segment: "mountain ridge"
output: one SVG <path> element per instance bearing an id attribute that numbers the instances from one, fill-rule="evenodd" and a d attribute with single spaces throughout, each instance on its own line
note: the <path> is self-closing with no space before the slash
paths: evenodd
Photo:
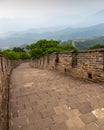
<path id="1" fill-rule="evenodd" d="M 99 36 L 104 36 L 104 24 L 102 23 L 103 24 L 99 24 L 87 27 L 72 28 L 70 27 L 62 28 L 60 31 L 59 29 L 55 31 L 51 31 L 49 32 L 45 31 L 42 33 L 43 32 L 38 33 L 40 32 L 37 33 L 37 29 L 36 32 L 34 29 L 29 31 L 28 30 L 26 31 L 17 32 L 13 33 L 13 32 L 8 35 L 8 36 L 4 38 L 0 38 L 0 48 L 6 48 L 15 46 L 19 46 L 23 44 L 27 44 L 35 42 L 38 40 L 43 39 L 52 39 L 65 41 L 66 40 L 83 39 Z M 54 28 L 53 30 L 55 30 Z"/>

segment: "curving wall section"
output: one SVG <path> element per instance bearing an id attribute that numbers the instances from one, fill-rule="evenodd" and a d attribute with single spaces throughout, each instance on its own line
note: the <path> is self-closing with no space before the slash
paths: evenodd
<path id="1" fill-rule="evenodd" d="M 99 49 L 101 50 L 91 50 L 79 52 L 78 53 L 72 52 L 59 53 L 55 53 L 42 57 L 43 58 L 33 60 L 31 63 L 32 66 L 38 68 L 45 69 L 49 69 L 58 71 L 64 73 L 68 75 L 70 75 L 76 78 L 79 78 L 87 80 L 91 80 L 96 82 L 100 81 L 104 81 L 104 49 Z"/>

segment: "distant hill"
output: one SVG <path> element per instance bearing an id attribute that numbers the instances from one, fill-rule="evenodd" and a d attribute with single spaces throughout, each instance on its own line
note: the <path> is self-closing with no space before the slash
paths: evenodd
<path id="1" fill-rule="evenodd" d="M 85 50 L 90 49 L 88 48 L 97 44 L 103 44 L 104 46 L 104 36 L 102 37 L 97 37 L 84 40 L 73 40 L 72 43 L 73 45 L 81 50 Z"/>
<path id="2" fill-rule="evenodd" d="M 98 24 L 100 25 L 96 25 L 84 28 L 71 28 L 73 29 L 67 28 L 65 29 L 60 32 L 61 34 L 62 36 L 63 34 L 63 38 L 65 36 L 65 39 L 82 39 L 89 38 L 97 36 L 104 36 L 104 24 Z M 65 33 L 66 35 L 64 35 Z"/>
<path id="3" fill-rule="evenodd" d="M 13 32 L 11 33 L 6 37 L 0 38 L 0 48 L 4 48 L 16 46 L 19 46 L 23 44 L 27 44 L 35 42 L 38 40 L 43 39 L 50 39 L 63 40 L 61 41 L 67 40 L 80 39 L 84 39 L 99 36 L 104 36 L 104 24 L 97 24 L 99 25 L 89 26 L 91 27 L 77 28 L 71 28 L 69 27 L 57 29 L 51 29 L 51 31 L 45 29 L 41 31 L 40 31 L 36 29 L 31 29 L 26 31 L 20 32 L 15 32 L 17 33 Z M 98 41 L 96 42 L 101 42 L 99 41 Z"/>

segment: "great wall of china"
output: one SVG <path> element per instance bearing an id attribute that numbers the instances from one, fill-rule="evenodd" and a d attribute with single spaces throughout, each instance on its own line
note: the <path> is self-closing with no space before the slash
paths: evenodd
<path id="1" fill-rule="evenodd" d="M 36 59 L 31 61 L 31 65 L 36 68 L 47 69 L 58 71 L 68 75 L 70 75 L 76 78 L 80 78 L 86 80 L 90 80 L 96 82 L 103 82 L 104 80 L 104 49 L 100 49 L 102 50 L 87 51 L 77 52 L 73 52 L 55 53 L 51 54 L 43 57 L 39 59 Z M 10 75 L 13 68 L 14 68 L 22 62 L 20 61 L 11 61 L 5 58 L 1 55 L 0 56 L 0 129 L 6 130 L 8 129 L 9 109 L 9 85 Z"/>
<path id="2" fill-rule="evenodd" d="M 72 76 L 76 78 L 81 78 L 86 80 L 99 81 L 104 81 L 104 49 L 99 49 L 101 50 L 91 50 L 79 52 L 72 52 L 58 53 L 54 53 L 32 61 L 32 66 L 39 68 L 43 68 L 47 69 L 56 70 L 60 72 L 65 73 Z"/>
<path id="3" fill-rule="evenodd" d="M 16 67 L 16 66 L 20 64 L 20 61 L 11 61 L 5 58 L 1 55 L 0 54 L 0 130 L 1 130 L 1 129 L 6 130 L 8 129 L 9 121 L 8 122 L 9 116 L 9 86 L 10 76 L 12 69 Z"/>

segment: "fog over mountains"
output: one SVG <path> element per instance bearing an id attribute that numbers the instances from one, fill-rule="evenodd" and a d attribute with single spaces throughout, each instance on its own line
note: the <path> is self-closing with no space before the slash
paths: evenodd
<path id="1" fill-rule="evenodd" d="M 32 24 L 30 30 L 28 27 L 27 29 L 28 21 L 27 22 L 23 20 L 18 20 L 0 19 L 0 48 L 6 48 L 15 46 L 19 46 L 23 44 L 27 44 L 35 42 L 38 40 L 43 39 L 48 39 L 65 40 L 82 39 L 84 39 L 98 36 L 104 36 L 104 10 L 100 10 L 102 11 L 97 12 L 92 15 L 85 17 L 81 17 L 75 16 L 77 17 L 66 16 L 67 21 L 70 21 L 71 18 L 71 24 L 70 23 L 65 25 L 59 24 L 61 26 L 50 27 L 38 28 L 40 27 L 36 28 L 33 25 L 34 21 L 32 21 Z M 75 20 L 78 22 L 73 22 L 73 24 L 72 25 L 72 21 L 76 21 Z M 53 21 L 54 23 L 54 20 Z M 22 24 L 19 24 L 20 23 Z"/>

